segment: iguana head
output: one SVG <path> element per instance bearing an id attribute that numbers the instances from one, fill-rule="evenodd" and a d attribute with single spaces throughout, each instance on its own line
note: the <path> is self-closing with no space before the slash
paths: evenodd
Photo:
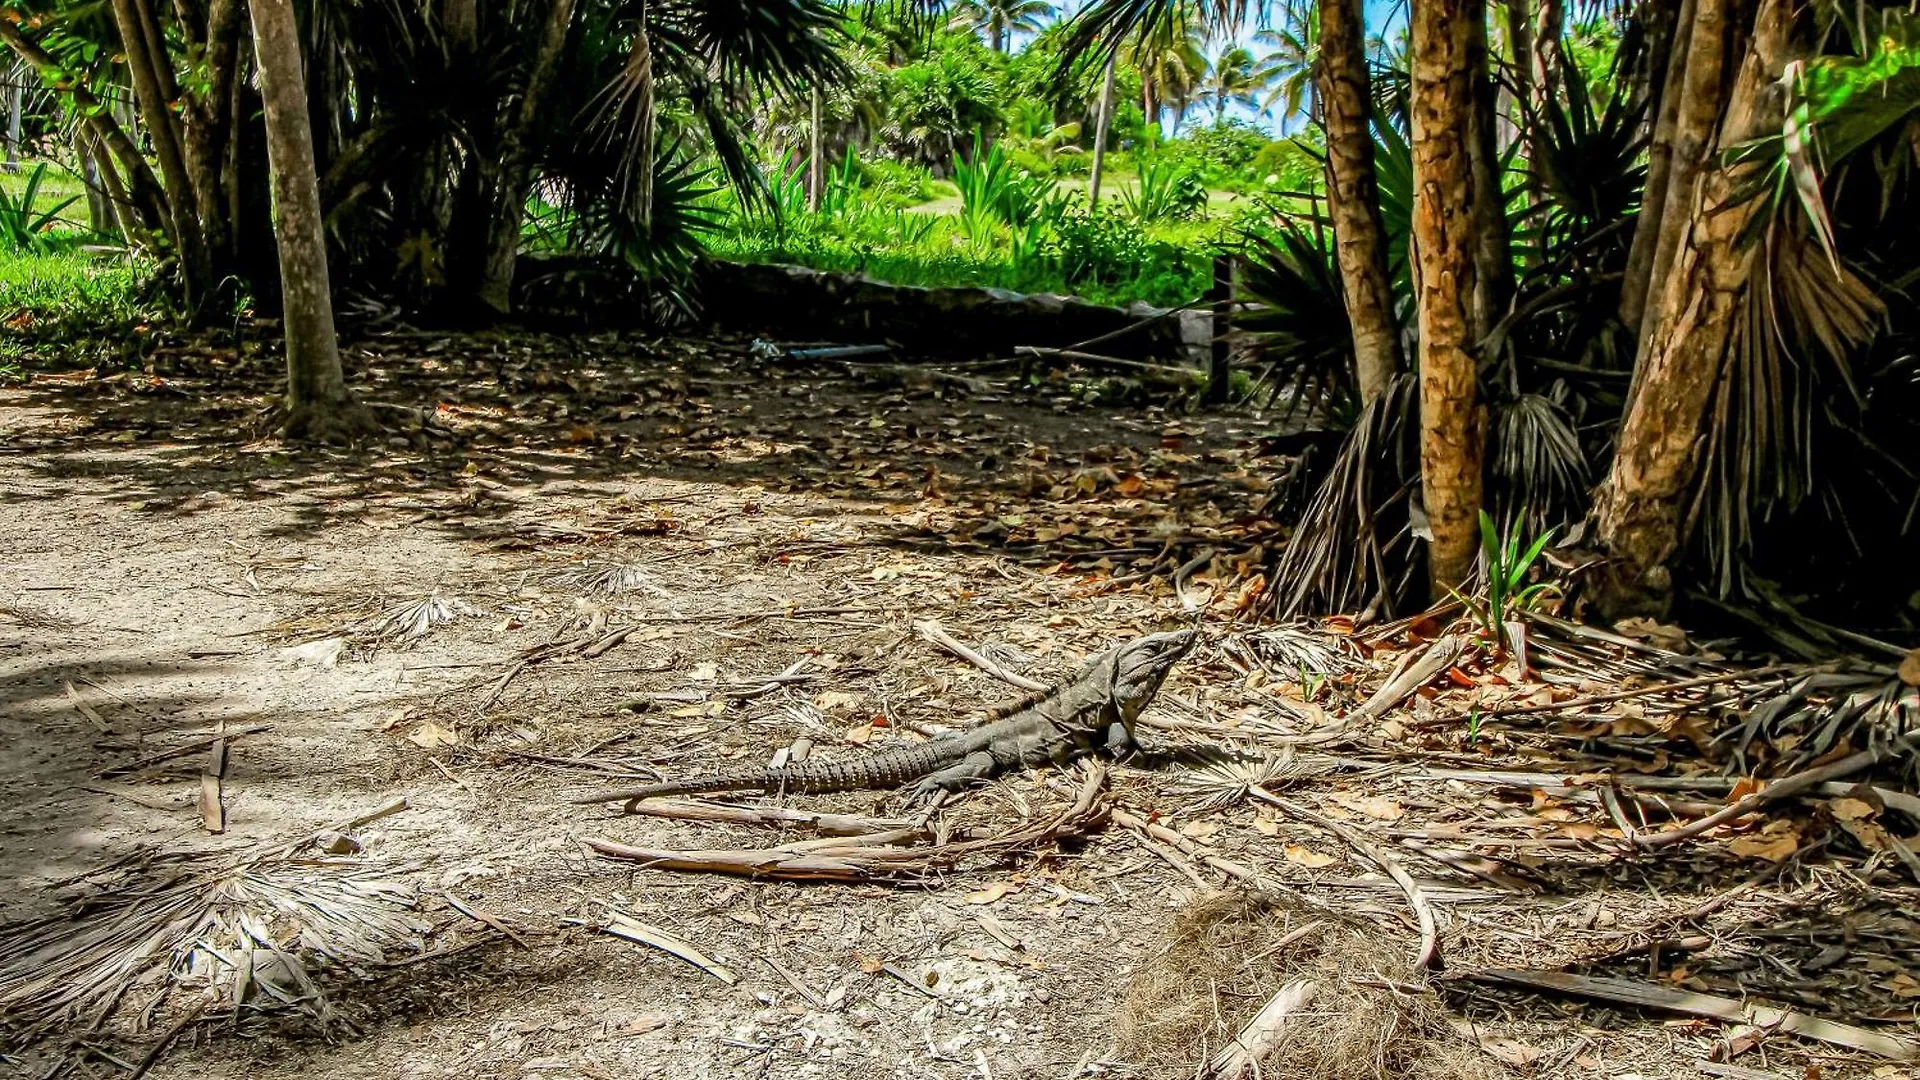
<path id="1" fill-rule="evenodd" d="M 1111 695 L 1124 723 L 1130 725 L 1156 694 L 1166 676 L 1172 668 L 1197 642 L 1199 635 L 1196 630 L 1186 629 L 1141 637 L 1118 647 L 1113 656 Z"/>

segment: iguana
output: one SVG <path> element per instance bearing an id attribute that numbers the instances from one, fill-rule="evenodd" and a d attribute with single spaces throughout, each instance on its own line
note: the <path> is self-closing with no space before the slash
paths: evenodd
<path id="1" fill-rule="evenodd" d="M 1199 636 L 1193 629 L 1141 637 L 1092 657 L 1073 679 L 1003 709 L 987 724 L 917 745 L 894 747 L 863 757 L 717 774 L 596 793 L 570 800 L 575 803 L 624 802 L 629 812 L 638 801 L 654 797 L 730 791 L 788 792 L 806 794 L 894 788 L 914 782 L 913 799 L 923 799 L 1020 767 L 1064 762 L 1101 747 L 1119 754 L 1135 747 L 1131 728 L 1176 662 L 1189 651 Z"/>

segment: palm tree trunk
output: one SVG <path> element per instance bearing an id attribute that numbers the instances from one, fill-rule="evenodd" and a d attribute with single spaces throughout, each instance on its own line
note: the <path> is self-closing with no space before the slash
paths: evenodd
<path id="1" fill-rule="evenodd" d="M 503 135 L 494 203 L 490 217 L 485 273 L 478 292 L 480 301 L 497 313 L 505 314 L 511 310 L 511 289 L 532 175 L 531 145 L 540 110 L 553 81 L 569 30 L 575 0 L 554 0 L 512 124 Z"/>
<path id="2" fill-rule="evenodd" d="M 273 196 L 274 225 L 280 265 L 284 336 L 288 375 L 286 438 L 331 441 L 351 440 L 374 429 L 373 418 L 354 402 L 345 387 L 332 312 L 327 257 L 304 74 L 291 0 L 250 0 L 251 21 L 265 121 Z"/>
<path id="3" fill-rule="evenodd" d="M 1353 334 L 1356 378 L 1363 404 L 1371 403 L 1384 392 L 1401 367 L 1399 338 L 1392 311 L 1385 231 L 1380 215 L 1370 122 L 1372 107 L 1360 0 L 1320 0 L 1318 86 L 1319 106 L 1326 135 L 1327 198 L 1346 307 Z"/>
<path id="4" fill-rule="evenodd" d="M 1747 303 L 1759 247 L 1742 242 L 1742 232 L 1757 211 L 1757 201 L 1733 198 L 1741 176 L 1723 165 L 1702 170 L 1697 184 L 1675 189 L 1667 204 L 1668 225 L 1679 225 L 1670 274 L 1657 280 L 1659 303 L 1648 315 L 1647 346 L 1635 370 L 1638 391 L 1631 397 L 1609 476 L 1596 499 L 1600 542 L 1611 557 L 1594 597 L 1603 614 L 1613 618 L 1636 614 L 1665 615 L 1674 591 L 1671 564 L 1682 544 L 1683 505 L 1696 477 L 1708 403 L 1723 366 L 1735 324 Z M 1793 0 L 1761 0 L 1751 42 L 1729 94 L 1722 119 L 1703 150 L 1732 147 L 1778 126 L 1777 116 L 1768 125 L 1768 92 L 1788 63 Z M 1713 0 L 1703 0 L 1694 43 L 1718 38 L 1705 14 Z M 1688 101 L 1682 115 L 1700 103 Z"/>
<path id="5" fill-rule="evenodd" d="M 1678 0 L 1679 15 L 1673 26 L 1664 63 L 1653 69 L 1663 86 L 1646 91 L 1658 101 L 1648 146 L 1648 163 L 1640 210 L 1636 220 L 1623 280 L 1619 315 L 1623 324 L 1637 334 L 1641 328 L 1654 271 L 1668 197 L 1674 183 L 1673 163 L 1687 81 L 1697 4 L 1695 0 Z"/>
<path id="6" fill-rule="evenodd" d="M 1437 599 L 1465 582 L 1472 572 L 1477 544 L 1477 516 L 1482 504 L 1486 413 L 1478 402 L 1473 299 L 1478 290 L 1476 188 L 1481 181 L 1474 164 L 1478 104 L 1474 64 L 1484 51 L 1476 47 L 1476 24 L 1485 24 L 1481 0 L 1420 0 L 1412 5 L 1410 19 L 1412 150 L 1415 196 L 1412 225 L 1419 272 L 1418 305 L 1423 502 L 1431 533 L 1428 556 L 1430 593 Z"/>
<path id="7" fill-rule="evenodd" d="M 1708 162 L 1711 144 L 1722 120 L 1723 107 L 1728 100 L 1726 71 L 1734 56 L 1732 38 L 1735 27 L 1731 7 L 1740 0 L 1696 0 L 1672 135 L 1670 158 L 1644 297 L 1664 296 L 1682 241 L 1691 227 L 1698 181 Z M 1660 313 L 1651 318 L 1641 312 L 1636 362 L 1628 399 L 1629 410 L 1639 390 L 1652 345 L 1651 335 Z"/>
<path id="8" fill-rule="evenodd" d="M 1097 111 L 1093 147 L 1093 155 L 1089 185 L 1089 210 L 1097 208 L 1103 176 L 1107 138 L 1111 117 L 1117 60 L 1117 50 L 1109 56 L 1105 68 L 1102 91 Z"/>

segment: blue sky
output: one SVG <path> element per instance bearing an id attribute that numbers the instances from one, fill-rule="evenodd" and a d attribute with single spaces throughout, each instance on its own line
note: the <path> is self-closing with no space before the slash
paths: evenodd
<path id="1" fill-rule="evenodd" d="M 1386 36 L 1399 32 L 1404 26 L 1407 13 L 1407 0 L 1365 0 L 1366 29 L 1369 35 Z M 1258 53 L 1262 48 L 1251 40 L 1263 26 L 1277 20 L 1286 3 L 1282 1 L 1270 4 L 1270 19 L 1263 23 L 1254 11 L 1248 25 L 1241 28 L 1235 39 L 1236 43 L 1247 45 Z M 1275 127 L 1275 118 L 1258 116 L 1256 110 L 1235 106 L 1228 111 L 1230 115 L 1270 128 Z M 1056 5 L 1063 17 L 1085 7 L 1092 0 L 1067 0 Z M 1300 118 L 1296 117 L 1283 126 L 1287 132 L 1297 131 Z M 1163 127 L 1171 126 L 1172 118 L 1171 114 L 1163 119 Z M 1225 45 L 1216 42 L 1212 50 L 1216 55 Z M 1191 114 L 1188 121 L 1189 127 L 1200 118 Z M 1309 4 L 1313 0 L 1298 0 Z"/>

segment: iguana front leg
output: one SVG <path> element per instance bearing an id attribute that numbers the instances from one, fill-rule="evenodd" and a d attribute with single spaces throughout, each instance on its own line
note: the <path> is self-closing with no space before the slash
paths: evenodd
<path id="1" fill-rule="evenodd" d="M 986 779 L 992 775 L 996 763 L 992 754 L 983 749 L 969 754 L 963 759 L 953 765 L 922 777 L 915 785 L 910 796 L 910 803 L 932 798 L 939 791 L 957 791 L 975 782 Z"/>

